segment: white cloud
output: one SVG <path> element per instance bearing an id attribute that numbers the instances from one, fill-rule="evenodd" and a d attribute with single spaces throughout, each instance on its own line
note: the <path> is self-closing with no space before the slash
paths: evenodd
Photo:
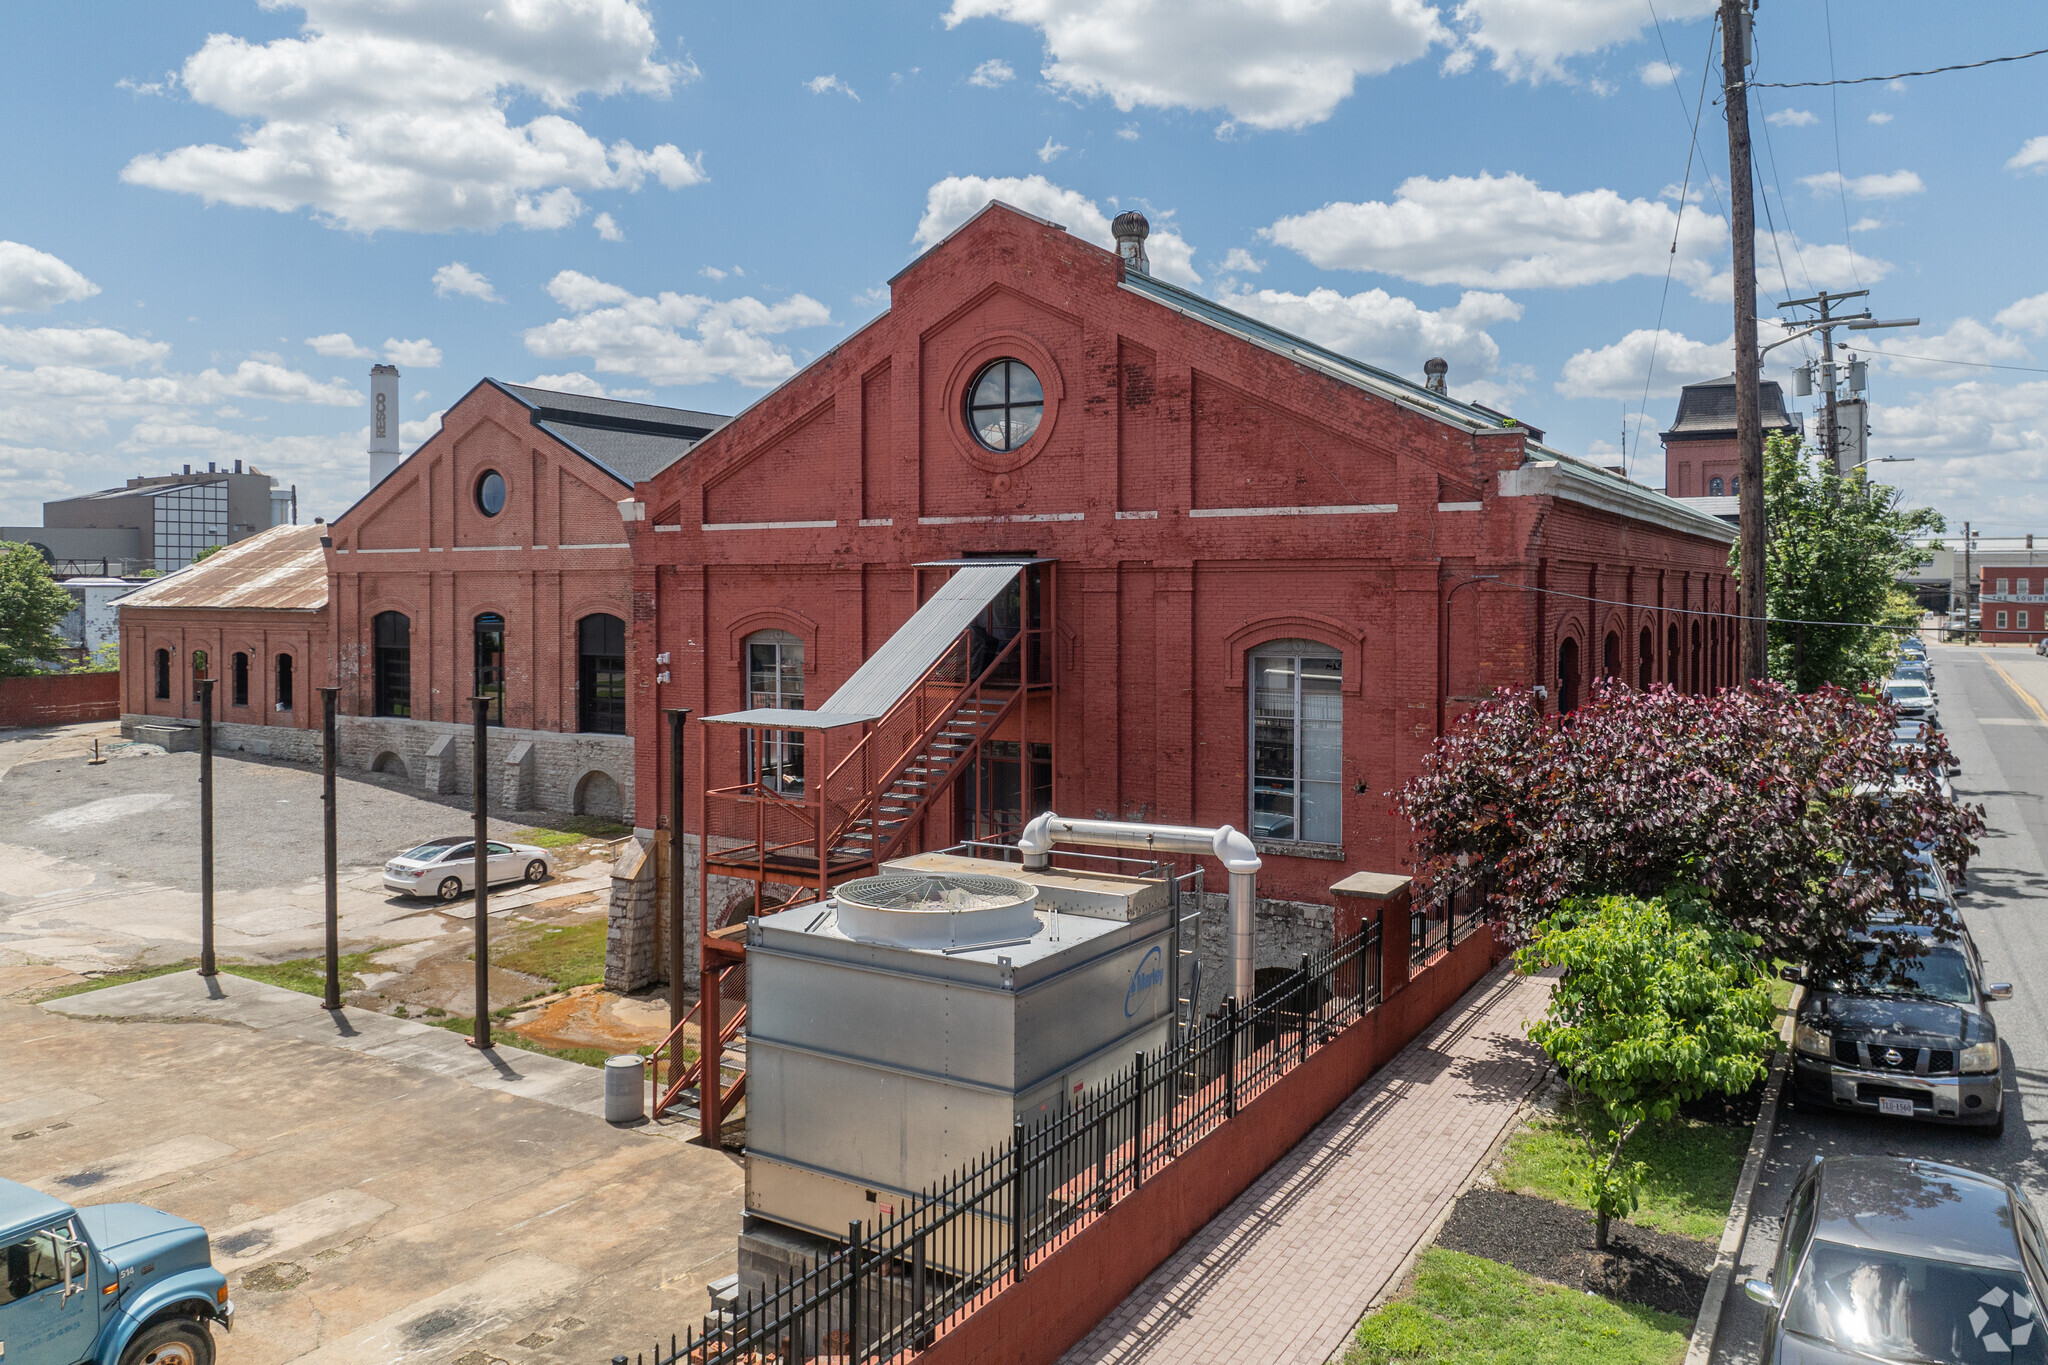
<path id="1" fill-rule="evenodd" d="M 2042 293 L 2018 301 L 1997 313 L 1994 320 L 2002 327 L 2025 332 L 2038 337 L 2048 337 L 2048 293 Z"/>
<path id="2" fill-rule="evenodd" d="M 593 226 L 602 240 L 609 242 L 619 242 L 625 240 L 625 234 L 609 212 L 599 214 L 593 222 Z"/>
<path id="3" fill-rule="evenodd" d="M 1801 177 L 1799 182 L 1811 188 L 1816 195 L 1834 194 L 1845 190 L 1850 197 L 1861 199 L 1891 199 L 1924 192 L 1926 188 L 1918 174 L 1907 169 L 1891 173 L 1875 173 L 1858 177 L 1845 177 L 1839 170 Z"/>
<path id="4" fill-rule="evenodd" d="M 2009 170 L 2048 174 L 2048 135 L 2031 137 L 2013 157 L 2005 163 L 2005 168 Z"/>
<path id="5" fill-rule="evenodd" d="M 1043 146 L 1038 150 L 1036 154 L 1042 163 L 1049 164 L 1062 153 L 1071 149 L 1065 144 L 1058 143 L 1050 135 Z"/>
<path id="6" fill-rule="evenodd" d="M 1129 141 L 1137 140 L 1140 134 L 1136 124 L 1129 124 L 1118 127 L 1116 135 L 1119 139 Z"/>
<path id="7" fill-rule="evenodd" d="M 1777 283 L 1759 286 L 1768 292 L 1785 288 L 1784 279 L 1797 280 L 1797 287 L 1837 288 L 1853 284 L 1866 285 L 1887 277 L 1895 269 L 1890 262 L 1859 252 L 1844 243 L 1807 243 L 1791 232 L 1775 234 L 1765 230 L 1758 233 L 1756 258 L 1759 280 Z M 1732 300 L 1733 271 L 1727 266 L 1691 288 L 1695 297 L 1721 302 Z M 1781 258 L 1786 274 L 1782 278 L 1778 272 Z"/>
<path id="8" fill-rule="evenodd" d="M 1986 380 L 1966 380 L 1913 395 L 1908 401 L 1896 404 L 1873 401 L 1871 415 L 1873 446 L 1883 453 L 1911 457 L 1916 463 L 1886 468 L 1887 481 L 1903 487 L 1914 501 L 1941 506 L 1955 527 L 1962 516 L 1995 517 L 2002 522 L 2036 525 L 2048 514 L 2048 381 L 2037 380 L 2009 385 Z"/>
<path id="9" fill-rule="evenodd" d="M 1255 274 L 1262 272 L 1265 262 L 1252 256 L 1249 251 L 1242 247 L 1234 247 L 1227 254 L 1220 268 L 1227 272 Z"/>
<path id="10" fill-rule="evenodd" d="M 45 311 L 60 304 L 84 299 L 100 293 L 99 287 L 78 271 L 56 256 L 11 240 L 0 240 L 0 316 L 25 311 Z"/>
<path id="11" fill-rule="evenodd" d="M 562 271 L 548 285 L 550 295 L 572 315 L 527 330 L 522 337 L 529 353 L 548 359 L 587 356 L 599 372 L 633 375 L 661 385 L 694 384 L 726 379 L 761 388 L 786 379 L 797 368 L 789 353 L 767 338 L 795 329 L 830 324 L 829 309 L 801 293 L 773 305 L 751 297 L 723 300 L 665 292 L 655 297 L 634 296 L 628 290 L 573 271 Z"/>
<path id="12" fill-rule="evenodd" d="M 622 139 L 607 147 L 569 116 L 581 94 L 664 96 L 697 74 L 693 64 L 660 62 L 652 19 L 640 0 L 528 0 L 480 9 L 461 0 L 299 0 L 306 17 L 299 35 L 260 43 L 218 32 L 185 62 L 178 79 L 193 99 L 239 121 L 238 146 L 190 145 L 134 157 L 121 173 L 124 181 L 220 202 L 290 213 L 305 207 L 330 225 L 360 232 L 563 227 L 585 212 L 577 191 L 636 190 L 651 176 L 673 190 L 705 179 L 701 164 L 668 143 L 645 151 Z M 523 95 L 538 99 L 549 111 L 515 126 L 507 112 Z M 285 8 L 289 0 L 265 0 L 266 8 Z"/>
<path id="13" fill-rule="evenodd" d="M 443 352 L 428 339 L 406 340 L 388 337 L 385 342 L 385 359 L 390 363 L 407 369 L 438 368 L 443 360 Z"/>
<path id="14" fill-rule="evenodd" d="M 1643 85 L 1654 87 L 1674 84 L 1683 73 L 1680 67 L 1667 61 L 1653 60 L 1643 65 L 1639 71 L 1639 77 Z"/>
<path id="15" fill-rule="evenodd" d="M 860 97 L 853 89 L 834 74 L 826 74 L 815 77 L 803 84 L 812 94 L 842 93 L 855 102 L 860 102 Z"/>
<path id="16" fill-rule="evenodd" d="M 1025 211 L 1064 225 L 1072 234 L 1114 251 L 1109 219 L 1092 199 L 1033 175 L 1026 177 L 951 176 L 932 185 L 913 242 L 923 248 L 939 241 L 995 199 Z M 1178 232 L 1155 221 L 1146 244 L 1153 274 L 1183 286 L 1202 282 L 1192 263 L 1193 249 Z"/>
<path id="17" fill-rule="evenodd" d="M 243 360 L 229 376 L 211 368 L 202 372 L 195 380 L 201 386 L 223 395 L 347 407 L 359 405 L 362 401 L 361 393 L 343 381 L 320 382 L 303 373 L 269 361 Z"/>
<path id="18" fill-rule="evenodd" d="M 1894 115 L 1887 112 L 1875 111 L 1867 115 L 1867 121 L 1874 125 L 1882 126 L 1893 121 Z"/>
<path id="19" fill-rule="evenodd" d="M 1665 273 L 1675 229 L 1678 231 L 1678 277 L 1696 286 L 1712 274 L 1708 259 L 1725 249 L 1726 220 L 1698 211 L 1685 213 L 1682 226 L 1672 205 L 1641 199 L 1630 200 L 1607 188 L 1568 194 L 1544 189 L 1520 174 L 1497 176 L 1482 172 L 1478 177 L 1412 178 L 1398 185 L 1393 202 L 1333 203 L 1305 214 L 1280 219 L 1263 234 L 1326 269 L 1377 270 L 1424 284 L 1495 288 L 1567 287 Z"/>
<path id="20" fill-rule="evenodd" d="M 487 277 L 459 261 L 453 261 L 435 270 L 432 280 L 437 296 L 444 298 L 460 295 L 490 302 L 502 302 Z"/>
<path id="21" fill-rule="evenodd" d="M 977 18 L 999 18 L 1039 29 L 1048 56 L 1040 74 L 1054 87 L 1082 97 L 1107 97 L 1125 114 L 1138 107 L 1225 111 L 1230 122 L 1261 129 L 1296 128 L 1324 121 L 1353 90 L 1357 76 L 1376 75 L 1425 56 L 1434 45 L 1451 39 L 1434 7 L 1423 0 L 1342 0 L 1274 5 L 1260 0 L 955 0 L 944 17 L 949 28 Z"/>
<path id="22" fill-rule="evenodd" d="M 700 269 L 700 274 L 707 278 L 717 281 L 723 280 L 728 277 L 729 271 L 718 267 L 707 265 Z"/>
<path id="23" fill-rule="evenodd" d="M 373 349 L 359 345 L 346 333 L 338 332 L 306 338 L 304 344 L 323 357 L 340 358 L 373 359 L 377 355 Z"/>
<path id="24" fill-rule="evenodd" d="M 1818 122 L 1818 116 L 1809 110 L 1788 108 L 1774 111 L 1766 115 L 1766 121 L 1775 127 L 1808 127 Z"/>
<path id="25" fill-rule="evenodd" d="M 1880 229 L 1885 225 L 1881 220 L 1866 216 L 1860 218 L 1849 227 L 1849 232 L 1866 232 Z"/>
<path id="26" fill-rule="evenodd" d="M 1642 398 L 1646 373 L 1654 350 L 1656 367 L 1648 390 L 1653 397 L 1675 395 L 1684 384 L 1728 374 L 1732 366 L 1733 337 L 1720 343 L 1697 342 L 1674 330 L 1636 329 L 1608 347 L 1581 350 L 1566 361 L 1555 391 L 1570 398 L 1599 398 L 1632 401 Z"/>
<path id="27" fill-rule="evenodd" d="M 1411 300 L 1374 289 L 1348 296 L 1324 287 L 1302 294 L 1266 289 L 1241 288 L 1218 296 L 1229 306 L 1358 359 L 1420 380 L 1424 360 L 1439 355 L 1450 361 L 1454 395 L 1472 398 L 1471 383 L 1494 376 L 1499 371 L 1500 349 L 1486 327 L 1520 319 L 1522 307 L 1501 294 L 1469 291 L 1453 307 L 1425 310 Z"/>
<path id="28" fill-rule="evenodd" d="M 104 327 L 19 329 L 0 326 L 0 361 L 37 366 L 82 366 L 94 368 L 123 367 L 162 362 L 171 351 L 168 345 Z"/>
<path id="29" fill-rule="evenodd" d="M 1468 68 L 1479 51 L 1490 55 L 1492 68 L 1514 80 L 1571 80 L 1565 60 L 1635 41 L 1651 24 L 1651 11 L 1635 0 L 1461 0 L 1452 12 L 1463 33 L 1461 43 L 1446 64 L 1453 73 Z M 1717 0 L 1667 0 L 1658 10 L 1666 24 L 1712 13 Z"/>
<path id="30" fill-rule="evenodd" d="M 1011 64 L 1001 59 L 989 59 L 978 64 L 968 78 L 968 83 L 983 88 L 996 88 L 1014 79 L 1015 71 Z"/>

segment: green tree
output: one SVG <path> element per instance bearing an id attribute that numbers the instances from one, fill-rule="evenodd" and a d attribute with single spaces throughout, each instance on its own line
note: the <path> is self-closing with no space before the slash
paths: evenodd
<path id="1" fill-rule="evenodd" d="M 1635 1211 L 1643 1163 L 1623 1161 L 1627 1142 L 1644 1124 L 1669 1121 L 1683 1102 L 1711 1093 L 1741 1093 L 1760 1079 L 1776 1040 L 1769 987 L 1745 944 L 1703 925 L 1700 901 L 1684 894 L 1655 900 L 1616 896 L 1569 902 L 1517 956 L 1521 971 L 1561 966 L 1546 1017 L 1530 1026 L 1530 1034 L 1575 1088 L 1596 1103 L 1610 1146 L 1605 1161 L 1595 1157 L 1585 1177 L 1596 1216 L 1596 1246 L 1607 1247 L 1610 1220 Z"/>
<path id="2" fill-rule="evenodd" d="M 109 642 L 92 651 L 88 658 L 74 665 L 67 671 L 75 673 L 118 673 L 120 669 L 119 642 Z"/>
<path id="3" fill-rule="evenodd" d="M 1767 611 L 1776 620 L 1868 623 L 1872 625 L 1770 626 L 1769 673 L 1805 693 L 1828 684 L 1854 689 L 1886 675 L 1895 660 L 1899 632 L 1874 625 L 1910 626 L 1917 618 L 1910 599 L 1897 589 L 1897 580 L 1925 557 L 1907 538 L 1943 532 L 1942 515 L 1930 508 L 1901 509 L 1899 491 L 1856 472 L 1842 477 L 1811 459 L 1798 437 L 1773 434 L 1765 450 L 1766 580 Z M 1738 556 L 1731 550 L 1731 563 L 1739 570 Z"/>
<path id="4" fill-rule="evenodd" d="M 223 547 L 218 544 L 212 544 L 201 549 L 192 556 L 191 563 L 197 564 L 217 554 Z"/>
<path id="5" fill-rule="evenodd" d="M 21 676 L 42 671 L 37 665 L 57 658 L 66 646 L 56 631 L 65 616 L 77 606 L 71 595 L 54 581 L 48 561 L 33 544 L 13 542 L 0 557 L 0 676 Z"/>

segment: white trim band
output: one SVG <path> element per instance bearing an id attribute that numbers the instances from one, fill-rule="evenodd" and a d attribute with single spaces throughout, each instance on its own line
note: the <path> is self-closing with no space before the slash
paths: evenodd
<path id="1" fill-rule="evenodd" d="M 775 521 L 728 523 L 702 523 L 700 528 L 703 532 L 814 529 L 832 529 L 838 526 L 838 520 L 816 521 Z"/>
<path id="2" fill-rule="evenodd" d="M 1189 509 L 1188 514 L 1191 518 L 1220 518 L 1360 514 L 1390 514 L 1398 511 L 1397 504 L 1359 504 L 1355 505 L 1323 505 L 1256 508 Z"/>

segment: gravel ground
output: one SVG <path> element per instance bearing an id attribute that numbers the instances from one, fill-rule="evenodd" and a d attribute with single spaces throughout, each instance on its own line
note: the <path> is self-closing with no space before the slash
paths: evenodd
<path id="1" fill-rule="evenodd" d="M 1716 1250 L 1713 1245 L 1616 1222 L 1610 1226 L 1610 1249 L 1604 1253 L 1593 1250 L 1593 1222 L 1590 1213 L 1534 1196 L 1477 1186 L 1460 1197 L 1436 1245 L 1502 1262 L 1546 1280 L 1687 1317 L 1697 1317 Z"/>
<path id="2" fill-rule="evenodd" d="M 144 753 L 117 757 L 98 767 L 70 758 L 17 764 L 0 781 L 0 842 L 87 865 L 115 877 L 134 877 L 191 891 L 199 886 L 197 753 Z M 293 883 L 321 874 L 321 772 L 309 766 L 239 754 L 214 756 L 216 885 L 223 890 L 247 890 Z M 467 798 L 433 796 L 388 775 L 344 772 L 338 775 L 338 855 L 342 868 L 373 866 L 427 838 L 471 830 Z M 491 830 L 502 838 L 547 816 L 536 814 L 492 819 Z"/>

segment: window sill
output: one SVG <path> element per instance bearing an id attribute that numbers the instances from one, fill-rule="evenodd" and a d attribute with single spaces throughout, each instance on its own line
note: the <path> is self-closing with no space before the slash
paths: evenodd
<path id="1" fill-rule="evenodd" d="M 1346 856 L 1341 845 L 1298 841 L 1254 838 L 1252 842 L 1259 853 L 1276 856 L 1297 857 L 1342 862 Z"/>

